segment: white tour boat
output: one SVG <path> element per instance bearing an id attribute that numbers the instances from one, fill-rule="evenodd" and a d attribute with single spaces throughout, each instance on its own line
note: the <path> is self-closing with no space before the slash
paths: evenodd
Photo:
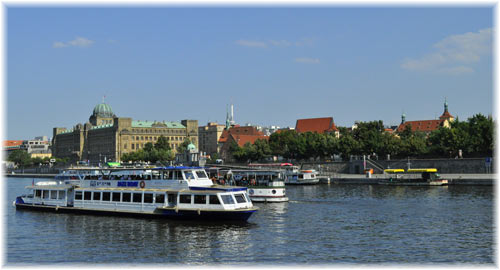
<path id="1" fill-rule="evenodd" d="M 300 170 L 299 167 L 294 165 L 290 163 L 267 163 L 265 164 L 249 164 L 249 167 L 258 168 L 268 168 L 283 171 L 284 173 L 285 185 L 311 185 L 319 183 L 318 172 L 315 170 Z"/>
<path id="2" fill-rule="evenodd" d="M 221 183 L 247 187 L 249 196 L 253 202 L 285 202 L 290 201 L 286 195 L 284 176 L 282 172 L 274 170 L 242 170 L 238 169 L 234 170 L 212 168 L 208 170 L 210 175 L 211 176 Z"/>
<path id="3" fill-rule="evenodd" d="M 14 203 L 16 209 L 93 214 L 153 217 L 177 219 L 190 219 L 214 221 L 228 220 L 245 221 L 259 208 L 254 207 L 247 193 L 247 188 L 230 186 L 214 185 L 203 168 L 195 167 L 162 167 L 149 169 L 99 169 L 100 174 L 88 173 L 88 169 L 77 173 L 79 180 L 77 184 L 73 179 L 69 181 L 63 180 L 40 182 L 28 187 L 29 194 L 17 197 Z"/>

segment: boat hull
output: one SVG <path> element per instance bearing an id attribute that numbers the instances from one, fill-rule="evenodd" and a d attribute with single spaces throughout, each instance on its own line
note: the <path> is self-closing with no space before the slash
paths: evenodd
<path id="1" fill-rule="evenodd" d="M 307 180 L 303 180 L 297 181 L 297 180 L 286 182 L 284 183 L 287 185 L 314 185 L 319 183 L 319 179 L 311 179 L 309 180 L 305 179 Z"/>
<path id="2" fill-rule="evenodd" d="M 187 210 L 171 208 L 172 209 L 157 209 L 153 212 L 143 212 L 121 211 L 114 210 L 114 211 L 99 209 L 90 209 L 78 207 L 56 206 L 32 204 L 20 203 L 14 202 L 16 210 L 24 210 L 48 212 L 61 213 L 82 214 L 95 215 L 136 217 L 145 218 L 159 218 L 179 220 L 195 220 L 215 222 L 226 221 L 247 221 L 252 214 L 258 210 L 256 208 L 241 210 L 225 211 L 203 210 Z"/>
<path id="3" fill-rule="evenodd" d="M 283 202 L 288 202 L 290 198 L 286 197 L 279 197 L 261 196 L 250 196 L 252 202 L 264 203 Z"/>
<path id="4" fill-rule="evenodd" d="M 437 186 L 448 185 L 448 180 L 427 181 L 420 181 L 422 182 L 414 181 L 394 181 L 385 180 L 377 182 L 380 185 L 384 185 L 411 186 Z"/>

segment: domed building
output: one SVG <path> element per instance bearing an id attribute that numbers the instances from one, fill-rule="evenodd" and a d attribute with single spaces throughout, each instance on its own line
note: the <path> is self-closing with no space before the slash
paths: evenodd
<path id="1" fill-rule="evenodd" d="M 89 161 L 90 164 L 97 165 L 97 164 L 112 161 L 120 161 L 123 154 L 137 151 L 144 148 L 147 143 L 151 143 L 155 144 L 160 136 L 166 137 L 170 144 L 170 147 L 175 151 L 179 145 L 183 143 L 186 138 L 190 139 L 194 148 L 198 147 L 198 120 L 182 120 L 181 122 L 155 121 L 148 121 L 132 120 L 132 118 L 118 117 L 114 114 L 110 105 L 103 102 L 96 105 L 93 110 L 88 122 L 84 124 L 78 123 L 71 129 L 55 127 L 53 130 L 52 152 L 54 157 L 61 158 L 69 158 L 73 161 Z"/>
<path id="2" fill-rule="evenodd" d="M 116 116 L 113 112 L 111 106 L 103 102 L 104 103 L 98 104 L 94 107 L 93 112 L 89 119 L 90 123 L 97 126 L 105 124 L 112 124 L 113 120 Z"/>

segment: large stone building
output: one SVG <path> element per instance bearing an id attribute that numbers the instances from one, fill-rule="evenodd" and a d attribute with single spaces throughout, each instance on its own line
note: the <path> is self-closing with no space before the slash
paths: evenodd
<path id="1" fill-rule="evenodd" d="M 181 123 L 175 122 L 142 121 L 132 120 L 131 118 L 117 117 L 112 111 L 111 107 L 108 104 L 102 103 L 95 106 L 92 114 L 89 118 L 89 122 L 75 125 L 72 129 L 54 127 L 53 132 L 52 152 L 53 156 L 60 158 L 64 158 L 68 157 L 72 160 L 88 160 L 94 164 L 107 161 L 120 161 L 123 154 L 136 151 L 143 148 L 145 144 L 149 142 L 154 144 L 160 136 L 164 136 L 169 140 L 171 148 L 175 151 L 180 144 L 186 139 L 190 139 L 195 146 L 198 146 L 198 120 L 182 120 Z"/>
<path id="2" fill-rule="evenodd" d="M 198 128 L 199 144 L 199 148 L 200 152 L 203 152 L 211 156 L 219 152 L 218 142 L 226 126 L 212 122 L 209 122 L 206 126 L 201 126 Z"/>

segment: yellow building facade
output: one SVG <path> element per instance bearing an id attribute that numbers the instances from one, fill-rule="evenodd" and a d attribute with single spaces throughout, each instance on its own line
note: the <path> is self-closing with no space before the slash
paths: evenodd
<path id="1" fill-rule="evenodd" d="M 190 139 L 192 143 L 198 147 L 198 120 L 183 120 L 180 122 L 137 121 L 130 118 L 118 117 L 112 112 L 111 108 L 108 104 L 102 103 L 95 106 L 94 110 L 87 123 L 75 125 L 72 129 L 62 128 L 55 127 L 53 130 L 52 153 L 54 157 L 63 158 L 69 158 L 74 161 L 83 160 L 87 160 L 94 164 L 99 163 L 113 161 L 120 161 L 123 154 L 133 152 L 143 148 L 147 143 L 151 143 L 155 144 L 160 136 L 166 137 L 170 144 L 171 148 L 175 151 L 182 142 L 186 139 Z"/>

